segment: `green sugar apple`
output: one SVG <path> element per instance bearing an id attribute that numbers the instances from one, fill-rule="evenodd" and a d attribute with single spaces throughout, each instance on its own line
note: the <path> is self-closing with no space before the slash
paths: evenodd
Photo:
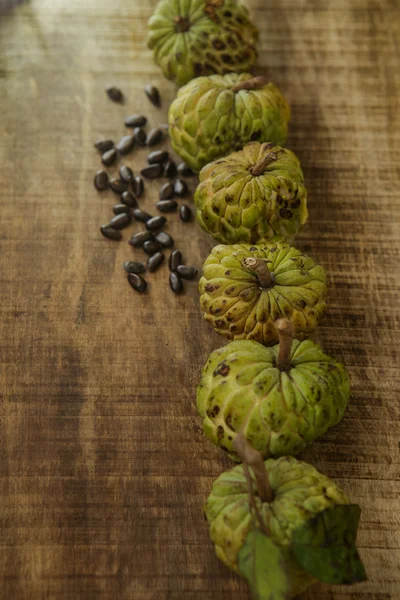
<path id="1" fill-rule="evenodd" d="M 281 238 L 290 239 L 297 234 L 308 218 L 307 195 L 303 175 L 298 158 L 289 150 L 272 143 L 251 142 L 242 149 L 207 165 L 200 171 L 200 183 L 195 193 L 196 215 L 200 226 L 220 243 L 234 244 L 239 242 L 254 243 Z"/>
<path id="2" fill-rule="evenodd" d="M 249 339 L 268 345 L 278 342 L 278 333 L 275 326 L 276 320 L 281 317 L 289 317 L 294 326 L 296 338 L 302 340 L 309 336 L 316 328 L 326 308 L 325 300 L 327 291 L 325 270 L 295 248 L 283 242 L 278 242 L 253 246 L 244 244 L 215 246 L 203 265 L 203 274 L 199 282 L 200 306 L 205 319 L 211 323 L 217 333 L 232 340 Z"/>
<path id="3" fill-rule="evenodd" d="M 257 55 L 258 30 L 250 21 L 247 8 L 235 0 L 160 0 L 148 24 L 148 47 L 153 50 L 154 60 L 161 68 L 166 77 L 181 86 L 200 75 L 221 74 L 234 71 L 239 72 L 247 71 L 255 62 Z"/>
<path id="4" fill-rule="evenodd" d="M 179 90 L 176 98 L 172 103 L 169 110 L 169 132 L 173 148 L 193 170 L 198 171 L 208 163 L 241 148 L 250 141 L 271 142 L 282 145 L 286 139 L 290 112 L 289 107 L 278 88 L 263 77 L 254 77 L 247 73 L 241 74 L 232 73 L 224 75 L 214 75 L 195 78 Z"/>

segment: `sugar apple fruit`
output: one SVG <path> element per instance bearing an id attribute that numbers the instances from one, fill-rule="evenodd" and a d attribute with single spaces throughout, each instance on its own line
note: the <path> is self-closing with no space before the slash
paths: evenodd
<path id="1" fill-rule="evenodd" d="M 290 239 L 297 234 L 308 218 L 307 195 L 303 175 L 298 158 L 289 150 L 272 143 L 251 142 L 241 150 L 207 165 L 200 171 L 200 183 L 195 193 L 196 215 L 200 226 L 220 243 L 234 244 L 239 242 L 256 243 L 281 238 Z"/>
<path id="2" fill-rule="evenodd" d="M 169 110 L 169 132 L 173 148 L 193 170 L 198 171 L 206 164 L 244 146 L 248 141 L 271 142 L 282 145 L 286 139 L 290 112 L 289 107 L 278 88 L 263 77 L 254 77 L 247 73 L 241 74 L 232 73 L 224 75 L 213 75 L 194 79 L 179 90 L 176 98 L 172 103 Z"/>
<path id="3" fill-rule="evenodd" d="M 252 446 L 261 452 L 263 458 L 297 454 L 341 420 L 348 402 L 350 391 L 348 372 L 343 365 L 324 353 L 320 346 L 310 340 L 293 340 L 293 327 L 287 319 L 279 319 L 276 325 L 280 339 L 279 345 L 268 348 L 254 341 L 246 340 L 234 341 L 211 353 L 203 370 L 201 380 L 197 390 L 197 401 L 198 411 L 203 420 L 203 430 L 208 439 L 227 452 L 233 460 L 239 460 L 233 445 L 237 433 L 242 433 Z"/>
<path id="4" fill-rule="evenodd" d="M 234 71 L 239 72 L 247 71 L 255 62 L 257 55 L 258 30 L 250 21 L 247 8 L 234 0 L 162 0 L 158 4 L 148 23 L 148 45 L 153 51 L 155 61 L 161 68 L 166 77 L 181 86 L 200 75 L 221 74 Z"/>
<path id="5" fill-rule="evenodd" d="M 307 338 L 316 328 L 326 309 L 325 299 L 327 294 L 326 277 L 325 270 L 295 248 L 281 242 L 252 246 L 243 244 L 215 246 L 203 265 L 203 274 L 199 282 L 200 306 L 205 319 L 212 324 L 216 332 L 231 340 L 251 339 L 266 345 L 278 342 L 278 334 L 275 327 L 276 320 L 281 317 L 289 317 L 294 326 L 296 338 L 300 340 Z"/>

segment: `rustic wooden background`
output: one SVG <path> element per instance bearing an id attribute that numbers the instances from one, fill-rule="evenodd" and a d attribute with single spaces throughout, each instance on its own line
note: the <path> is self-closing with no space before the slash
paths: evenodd
<path id="1" fill-rule="evenodd" d="M 166 264 L 150 278 L 150 294 L 142 298 L 128 286 L 121 265 L 135 254 L 125 241 L 119 244 L 101 238 L 98 226 L 109 218 L 115 198 L 111 192 L 100 195 L 93 189 L 92 178 L 101 161 L 92 145 L 99 136 L 119 137 L 124 133 L 123 116 L 144 111 L 153 125 L 164 121 L 175 87 L 164 80 L 145 45 L 146 23 L 156 0 L 0 0 L 0 304 L 0 398 L 0 547 L 1 598 L 9 600 L 76 599 L 167 600 L 248 600 L 247 586 L 216 560 L 200 510 L 215 477 L 232 464 L 202 436 L 195 406 L 195 386 L 208 353 L 223 343 L 201 319 L 195 282 L 187 285 L 187 295 L 177 299 L 168 289 Z M 399 65 L 400 3 L 396 0 L 247 0 L 261 33 L 260 71 L 281 87 L 293 110 L 288 146 L 302 158 L 310 197 L 310 221 L 296 243 L 326 267 L 330 276 L 329 310 L 317 338 L 348 366 L 352 377 L 352 399 L 343 422 L 302 455 L 341 485 L 363 509 L 359 545 L 370 580 L 353 588 L 316 586 L 304 596 L 309 600 L 394 600 L 400 598 L 399 374 L 400 214 L 400 74 Z M 213 242 L 194 224 L 182 225 L 175 214 L 168 226 L 188 262 L 200 266 Z M 148 81 L 160 86 L 164 100 L 161 111 L 151 107 L 142 90 Z M 119 85 L 127 95 L 125 107 L 110 103 L 103 90 L 110 82 Z M 158 184 L 148 185 L 143 207 L 150 209 L 156 197 Z M 135 152 L 126 161 L 137 168 L 145 164 L 145 152 Z"/>

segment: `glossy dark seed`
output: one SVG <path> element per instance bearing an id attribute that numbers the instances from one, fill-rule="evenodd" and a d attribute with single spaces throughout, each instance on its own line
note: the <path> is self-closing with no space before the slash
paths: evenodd
<path id="1" fill-rule="evenodd" d="M 108 188 L 108 175 L 106 171 L 102 170 L 98 170 L 95 175 L 94 180 L 94 184 L 95 188 L 99 191 L 102 191 Z"/>
<path id="2" fill-rule="evenodd" d="M 182 221 L 186 223 L 191 221 L 192 215 L 190 208 L 186 205 L 181 205 L 179 210 L 179 214 Z"/>
<path id="3" fill-rule="evenodd" d="M 153 216 L 139 208 L 135 208 L 132 212 L 133 216 L 137 221 L 145 223 L 151 219 L 152 217 Z"/>
<path id="4" fill-rule="evenodd" d="M 169 267 L 171 271 L 176 271 L 177 267 L 181 264 L 182 259 L 182 255 L 180 251 L 176 249 L 172 251 L 170 256 L 169 259 Z"/>
<path id="5" fill-rule="evenodd" d="M 176 271 L 181 278 L 186 279 L 192 279 L 197 275 L 197 271 L 198 270 L 193 267 L 184 265 L 178 265 L 176 269 Z"/>
<path id="6" fill-rule="evenodd" d="M 113 213 L 116 215 L 124 213 L 130 214 L 130 209 L 127 205 L 123 204 L 117 204 L 113 206 Z"/>
<path id="7" fill-rule="evenodd" d="M 128 154 L 132 149 L 134 145 L 135 141 L 135 137 L 133 135 L 130 135 L 122 137 L 116 145 L 116 149 L 123 155 Z"/>
<path id="8" fill-rule="evenodd" d="M 143 248 L 146 253 L 151 256 L 152 255 L 162 250 L 162 246 L 159 242 L 155 241 L 147 241 L 143 243 Z"/>
<path id="9" fill-rule="evenodd" d="M 162 163 L 163 163 L 168 160 L 169 155 L 168 151 L 162 151 L 160 150 L 156 151 L 150 152 L 147 158 L 149 164 Z"/>
<path id="10" fill-rule="evenodd" d="M 153 231 L 157 230 L 161 228 L 166 224 L 167 220 L 165 217 L 161 216 L 154 216 L 146 222 L 146 228 L 151 231 Z"/>
<path id="11" fill-rule="evenodd" d="M 146 144 L 147 135 L 144 130 L 139 127 L 138 127 L 134 129 L 133 134 L 135 138 L 135 142 L 140 146 L 145 146 Z"/>
<path id="12" fill-rule="evenodd" d="M 130 240 L 128 242 L 131 246 L 136 248 L 141 247 L 143 246 L 145 242 L 154 240 L 154 238 L 151 232 L 147 231 L 140 231 L 132 236 Z"/>
<path id="13" fill-rule="evenodd" d="M 140 293 L 144 293 L 146 291 L 147 287 L 147 283 L 140 275 L 132 273 L 129 273 L 127 279 L 128 277 L 128 281 L 134 290 Z"/>
<path id="14" fill-rule="evenodd" d="M 153 179 L 161 176 L 163 172 L 163 166 L 159 163 L 157 164 L 149 165 L 141 170 L 141 175 L 149 179 Z"/>
<path id="15" fill-rule="evenodd" d="M 170 248 L 174 245 L 174 241 L 172 237 L 166 233 L 162 231 L 163 232 L 159 232 L 155 237 L 155 240 L 161 244 L 164 248 Z"/>
<path id="16" fill-rule="evenodd" d="M 192 170 L 185 162 L 181 162 L 178 166 L 177 169 L 178 173 L 180 176 L 189 177 L 194 176 L 194 172 Z"/>
<path id="17" fill-rule="evenodd" d="M 112 149 L 114 147 L 114 143 L 112 140 L 108 139 L 103 139 L 101 140 L 97 140 L 94 145 L 95 148 L 103 153 L 107 151 Z"/>
<path id="18" fill-rule="evenodd" d="M 178 205 L 178 203 L 174 200 L 160 200 L 160 201 L 156 203 L 156 206 L 159 211 L 165 213 L 172 212 L 177 209 Z"/>
<path id="19" fill-rule="evenodd" d="M 117 152 L 114 148 L 107 151 L 103 154 L 101 159 L 103 164 L 106 166 L 111 166 L 115 161 L 117 156 Z"/>
<path id="20" fill-rule="evenodd" d="M 121 202 L 127 206 L 131 208 L 137 208 L 138 204 L 136 199 L 134 195 L 130 192 L 128 191 L 124 191 L 121 197 Z"/>
<path id="21" fill-rule="evenodd" d="M 144 184 L 143 180 L 141 176 L 136 176 L 132 184 L 132 188 L 134 193 L 137 198 L 139 198 L 143 195 L 144 189 Z"/>
<path id="22" fill-rule="evenodd" d="M 147 267 L 150 272 L 154 271 L 161 265 L 165 258 L 164 254 L 161 252 L 157 252 L 157 253 L 153 255 L 148 259 L 147 263 Z"/>
<path id="23" fill-rule="evenodd" d="M 174 162 L 172 161 L 168 161 L 165 165 L 164 172 L 164 176 L 170 179 L 172 179 L 176 176 L 177 172 L 176 166 Z"/>
<path id="24" fill-rule="evenodd" d="M 100 227 L 100 229 L 101 233 L 107 238 L 113 240 L 118 241 L 122 240 L 122 234 L 118 231 L 112 227 L 108 225 L 104 225 Z"/>
<path id="25" fill-rule="evenodd" d="M 131 222 L 132 218 L 130 214 L 124 213 L 122 213 L 115 216 L 110 220 L 109 225 L 115 229 L 122 229 L 129 225 Z"/>
<path id="26" fill-rule="evenodd" d="M 145 267 L 142 263 L 134 261 L 126 261 L 122 264 L 126 272 L 130 273 L 141 274 L 145 272 Z"/>
<path id="27" fill-rule="evenodd" d="M 128 127 L 141 127 L 145 126 L 147 122 L 147 118 L 145 116 L 141 115 L 134 114 L 125 118 L 125 126 Z"/>
<path id="28" fill-rule="evenodd" d="M 171 272 L 169 276 L 169 282 L 171 290 L 176 294 L 182 293 L 183 289 L 183 284 L 181 280 L 175 272 Z"/>
<path id="29" fill-rule="evenodd" d="M 112 86 L 108 88 L 107 87 L 106 92 L 110 99 L 115 102 L 122 102 L 123 100 L 123 95 L 122 91 L 118 88 L 114 86 Z"/>
<path id="30" fill-rule="evenodd" d="M 161 103 L 161 100 L 159 90 L 154 86 L 150 84 L 145 86 L 144 91 L 148 98 L 154 106 L 159 107 L 160 107 Z"/>
<path id="31" fill-rule="evenodd" d="M 125 165 L 122 165 L 119 170 L 119 173 L 121 178 L 124 182 L 128 184 L 132 182 L 134 177 L 134 176 L 133 172 L 131 168 Z"/>
<path id="32" fill-rule="evenodd" d="M 174 193 L 179 197 L 183 197 L 187 195 L 188 191 L 188 186 L 186 182 L 179 179 L 176 179 L 175 183 L 174 184 Z"/>
<path id="33" fill-rule="evenodd" d="M 166 200 L 172 198 L 172 197 L 174 193 L 173 185 L 170 183 L 165 183 L 160 189 L 159 196 L 161 201 L 162 200 Z"/>
<path id="34" fill-rule="evenodd" d="M 123 192 L 127 191 L 128 184 L 118 178 L 112 178 L 109 183 L 110 183 L 110 187 L 114 193 L 121 195 Z"/>
<path id="35" fill-rule="evenodd" d="M 153 128 L 149 133 L 146 138 L 146 145 L 150 147 L 156 145 L 161 142 L 163 138 L 163 134 L 162 130 L 158 128 Z"/>

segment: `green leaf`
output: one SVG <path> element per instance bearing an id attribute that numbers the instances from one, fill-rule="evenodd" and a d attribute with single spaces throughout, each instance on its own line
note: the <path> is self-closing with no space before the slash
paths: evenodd
<path id="1" fill-rule="evenodd" d="M 245 542 L 238 554 L 238 559 L 239 571 L 246 579 L 250 587 L 253 596 L 253 600 L 284 600 L 289 589 L 289 585 L 286 564 L 290 551 L 288 547 L 282 547 L 278 546 L 258 528 L 254 528 L 249 533 L 246 538 Z"/>
<path id="2" fill-rule="evenodd" d="M 302 526 L 294 531 L 292 537 L 292 548 L 295 554 L 297 561 L 302 568 L 322 582 L 333 584 L 349 584 L 366 580 L 366 574 L 355 545 L 360 514 L 359 505 L 338 505 L 323 511 L 309 520 Z"/>

